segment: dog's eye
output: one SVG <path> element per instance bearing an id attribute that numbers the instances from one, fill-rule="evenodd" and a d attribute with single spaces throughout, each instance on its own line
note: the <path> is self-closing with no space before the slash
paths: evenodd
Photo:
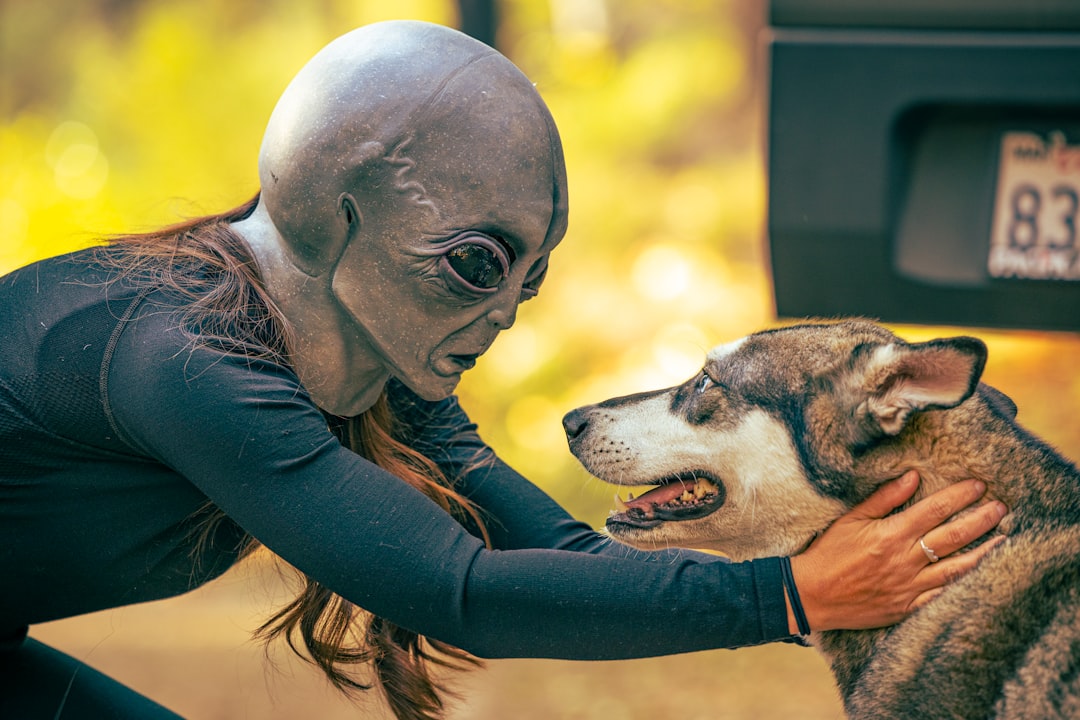
<path id="1" fill-rule="evenodd" d="M 703 375 L 699 381 L 695 389 L 696 394 L 700 394 L 704 393 L 707 389 L 713 385 L 712 379 L 707 375 Z"/>

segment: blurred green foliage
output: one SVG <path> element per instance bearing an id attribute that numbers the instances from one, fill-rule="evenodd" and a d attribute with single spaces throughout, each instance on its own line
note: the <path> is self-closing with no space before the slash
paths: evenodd
<path id="1" fill-rule="evenodd" d="M 696 371 L 707 348 L 774 322 L 763 246 L 765 197 L 761 140 L 762 81 L 757 37 L 763 21 L 762 0 L 504 0 L 498 46 L 536 82 L 561 128 L 568 162 L 572 224 L 538 299 L 522 307 L 518 321 L 461 384 L 462 401 L 496 451 L 586 520 L 599 526 L 610 503 L 611 489 L 587 477 L 567 453 L 560 425 L 561 414 L 582 403 L 679 382 Z M 104 234 L 139 230 L 234 206 L 257 190 L 255 162 L 264 124 L 280 92 L 305 61 L 329 40 L 361 24 L 394 17 L 457 24 L 455 5 L 448 0 L 314 0 L 305 4 L 273 0 L 90 0 L 67 2 L 0 0 L 0 271 L 95 242 Z M 1076 336 L 980 332 L 992 344 L 989 378 L 1021 402 L 1021 417 L 1075 458 L 1080 452 L 1080 379 L 1074 369 L 1080 346 Z M 935 330 L 911 329 L 916 337 Z"/>

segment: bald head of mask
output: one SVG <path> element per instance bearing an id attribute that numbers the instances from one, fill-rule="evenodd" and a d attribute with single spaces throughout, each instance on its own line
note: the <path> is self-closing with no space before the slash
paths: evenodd
<path id="1" fill-rule="evenodd" d="M 351 415 L 368 407 L 388 377 L 395 377 L 430 400 L 449 394 L 467 369 L 514 320 L 518 303 L 534 295 L 546 270 L 548 254 L 565 232 L 567 215 L 565 173 L 560 142 L 553 121 L 534 86 L 508 60 L 490 48 L 450 28 L 404 20 L 367 26 L 332 41 L 298 73 L 273 111 L 260 152 L 261 203 L 252 217 L 236 226 L 253 250 L 264 282 L 293 330 L 292 361 L 317 405 L 334 414 Z"/>

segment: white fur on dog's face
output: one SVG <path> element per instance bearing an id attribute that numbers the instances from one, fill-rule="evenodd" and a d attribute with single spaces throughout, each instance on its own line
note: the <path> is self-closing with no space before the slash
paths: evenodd
<path id="1" fill-rule="evenodd" d="M 843 505 L 816 492 L 804 475 L 789 433 L 782 423 L 761 408 L 728 402 L 727 390 L 703 373 L 682 386 L 613 401 L 578 410 L 587 424 L 581 434 L 571 438 L 571 448 L 586 469 L 601 479 L 616 485 L 651 485 L 676 477 L 704 477 L 722 486 L 723 505 L 704 517 L 636 523 L 615 513 L 608 523 L 609 532 L 621 542 L 648 549 L 664 546 L 696 547 L 719 550 L 737 560 L 796 552 L 807 544 L 818 530 L 843 513 Z M 738 353 L 742 341 L 719 347 L 709 354 L 710 367 Z M 694 403 L 694 421 L 672 408 L 678 403 Z"/>

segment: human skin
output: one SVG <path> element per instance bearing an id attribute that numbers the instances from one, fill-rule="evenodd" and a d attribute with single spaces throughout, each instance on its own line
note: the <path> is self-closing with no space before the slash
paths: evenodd
<path id="1" fill-rule="evenodd" d="M 968 480 L 937 491 L 897 514 L 888 514 L 913 496 L 920 482 L 914 470 L 881 487 L 872 496 L 840 518 L 803 552 L 791 558 L 793 576 L 812 630 L 861 629 L 895 624 L 940 593 L 944 586 L 974 568 L 1005 536 L 990 541 L 969 552 L 956 552 L 997 526 L 1008 510 L 1000 501 L 985 502 L 949 520 L 984 496 L 986 488 L 982 481 Z M 920 538 L 942 558 L 939 562 L 929 562 L 919 543 Z M 788 624 L 793 635 L 798 630 L 788 598 Z"/>

